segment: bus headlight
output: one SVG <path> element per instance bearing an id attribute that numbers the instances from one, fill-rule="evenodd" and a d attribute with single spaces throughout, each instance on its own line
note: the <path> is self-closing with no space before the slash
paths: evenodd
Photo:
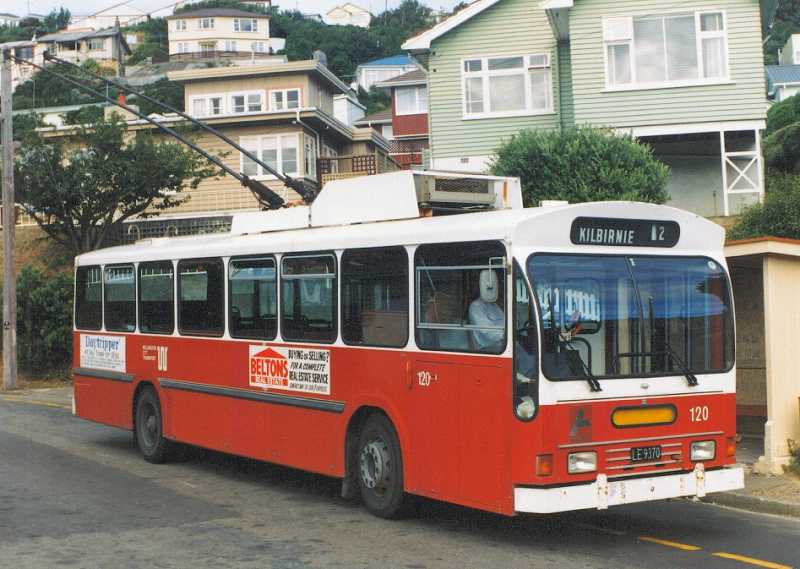
<path id="1" fill-rule="evenodd" d="M 524 396 L 518 399 L 516 407 L 516 413 L 519 418 L 525 420 L 529 420 L 534 417 L 536 410 L 536 405 L 532 397 L 528 396 Z"/>
<path id="2" fill-rule="evenodd" d="M 691 443 L 691 449 L 690 456 L 692 461 L 707 461 L 715 458 L 715 452 L 716 448 L 715 441 L 697 441 Z"/>
<path id="3" fill-rule="evenodd" d="M 593 451 L 588 452 L 582 452 L 570 453 L 568 456 L 568 473 L 573 474 L 592 472 L 596 471 L 597 467 L 597 453 Z"/>

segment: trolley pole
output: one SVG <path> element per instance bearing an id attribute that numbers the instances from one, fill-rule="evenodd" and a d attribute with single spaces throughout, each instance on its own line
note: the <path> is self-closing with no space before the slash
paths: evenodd
<path id="1" fill-rule="evenodd" d="M 16 279 L 14 261 L 15 213 L 14 178 L 14 150 L 12 120 L 12 63 L 9 49 L 4 49 L 2 55 L 2 69 L 0 73 L 0 92 L 2 96 L 2 177 L 2 220 L 4 255 L 3 310 L 3 390 L 10 390 L 16 386 L 17 374 L 16 302 Z"/>

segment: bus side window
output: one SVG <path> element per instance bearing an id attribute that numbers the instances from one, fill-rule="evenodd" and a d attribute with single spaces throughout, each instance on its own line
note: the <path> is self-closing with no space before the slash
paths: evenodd
<path id="1" fill-rule="evenodd" d="M 174 271 L 172 262 L 168 261 L 140 263 L 138 269 L 139 286 L 138 290 L 139 302 L 139 327 L 141 333 L 166 334 L 172 334 L 174 330 Z"/>
<path id="2" fill-rule="evenodd" d="M 134 270 L 134 265 L 118 265 L 114 266 L 105 266 L 104 271 L 104 308 L 106 323 L 106 329 L 110 331 L 133 332 L 136 328 L 136 296 Z"/>
<path id="3" fill-rule="evenodd" d="M 179 310 L 179 329 L 182 334 L 193 335 L 208 335 L 221 336 L 224 332 L 224 311 L 223 307 L 224 273 L 223 262 L 219 259 L 195 259 L 178 262 Z"/>
<path id="4" fill-rule="evenodd" d="M 275 339 L 277 332 L 277 285 L 275 260 L 271 258 L 260 258 L 256 259 L 239 259 L 231 260 L 229 266 L 229 330 L 232 337 L 271 340 Z"/>
<path id="5" fill-rule="evenodd" d="M 489 353 L 498 354 L 505 350 L 506 340 L 505 248 L 502 243 L 494 241 L 421 245 L 415 253 L 416 323 L 416 338 L 419 348 L 434 350 Z"/>
<path id="6" fill-rule="evenodd" d="M 337 336 L 336 309 L 336 260 L 333 253 L 320 254 L 294 255 L 283 257 L 281 267 L 281 332 L 284 339 L 329 343 L 335 341 Z"/>
<path id="7" fill-rule="evenodd" d="M 408 255 L 403 247 L 380 248 L 346 250 L 342 256 L 342 336 L 345 343 L 353 345 L 364 345 L 384 347 L 404 347 L 408 339 Z"/>
<path id="8" fill-rule="evenodd" d="M 79 267 L 76 272 L 75 326 L 79 329 L 94 330 L 100 330 L 102 326 L 102 275 L 100 266 L 90 266 L 86 267 Z"/>

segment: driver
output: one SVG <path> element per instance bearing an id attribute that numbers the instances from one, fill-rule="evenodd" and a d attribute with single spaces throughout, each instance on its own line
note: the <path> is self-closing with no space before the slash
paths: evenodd
<path id="1" fill-rule="evenodd" d="M 564 329 L 560 333 L 561 341 L 570 342 L 582 331 L 581 314 L 576 308 L 570 315 L 567 324 L 565 324 Z"/>
<path id="2" fill-rule="evenodd" d="M 501 351 L 504 338 L 504 330 L 505 316 L 504 312 L 496 303 L 498 299 L 500 283 L 498 281 L 497 274 L 492 269 L 486 269 L 481 271 L 479 280 L 480 296 L 471 302 L 468 312 L 469 323 L 474 326 L 480 326 L 482 330 L 473 330 L 472 334 L 476 346 L 479 351 Z"/>

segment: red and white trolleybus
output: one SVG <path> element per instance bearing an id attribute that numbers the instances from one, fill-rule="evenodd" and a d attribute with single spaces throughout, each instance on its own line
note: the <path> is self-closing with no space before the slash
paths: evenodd
<path id="1" fill-rule="evenodd" d="M 402 172 L 329 183 L 313 205 L 234 216 L 231 233 L 148 240 L 80 255 L 75 262 L 74 406 L 79 417 L 134 431 L 141 453 L 151 462 L 164 462 L 177 442 L 195 445 L 342 478 L 344 497 L 360 496 L 369 510 L 384 518 L 398 515 L 413 494 L 509 515 L 592 508 L 741 488 L 743 471 L 735 466 L 735 390 L 733 306 L 720 226 L 671 207 L 632 203 L 595 203 L 523 209 L 517 179 Z"/>

